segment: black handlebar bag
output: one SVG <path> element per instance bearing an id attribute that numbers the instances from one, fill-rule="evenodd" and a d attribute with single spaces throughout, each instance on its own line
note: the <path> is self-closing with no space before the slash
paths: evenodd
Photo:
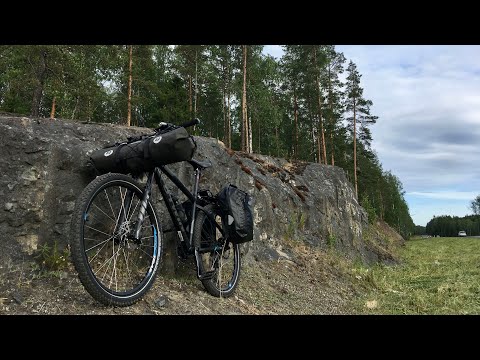
<path id="1" fill-rule="evenodd" d="M 95 151 L 90 155 L 90 160 L 97 172 L 101 174 L 111 172 L 136 174 L 151 171 L 156 166 L 191 160 L 196 149 L 196 145 L 193 139 L 183 127 L 179 127 L 166 133 L 138 137 L 130 139 L 130 141 L 122 143 L 117 143 Z"/>
<path id="2" fill-rule="evenodd" d="M 222 189 L 218 195 L 218 202 L 223 214 L 223 220 L 228 233 L 229 239 L 234 243 L 242 243 L 254 240 L 253 239 L 253 198 L 247 193 L 230 184 Z"/>

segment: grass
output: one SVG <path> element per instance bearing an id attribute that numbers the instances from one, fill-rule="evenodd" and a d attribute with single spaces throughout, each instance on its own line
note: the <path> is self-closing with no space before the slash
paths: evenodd
<path id="1" fill-rule="evenodd" d="M 56 239 L 52 247 L 47 244 L 40 246 L 35 257 L 37 259 L 37 263 L 33 263 L 33 267 L 32 270 L 36 271 L 38 270 L 41 276 L 47 275 L 58 276 L 61 272 L 67 268 L 70 262 L 69 252 L 67 248 L 60 250 L 58 246 Z"/>
<path id="2" fill-rule="evenodd" d="M 353 271 L 355 277 L 366 290 L 366 294 L 353 302 L 354 312 L 364 314 L 480 314 L 480 238 L 431 238 L 427 239 L 418 239 L 407 241 L 406 246 L 399 251 L 403 264 L 395 266 L 379 266 L 369 269 L 362 267 L 356 267 Z"/>

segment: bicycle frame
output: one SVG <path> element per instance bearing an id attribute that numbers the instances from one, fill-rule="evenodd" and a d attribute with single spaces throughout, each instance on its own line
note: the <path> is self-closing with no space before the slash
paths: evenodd
<path id="1" fill-rule="evenodd" d="M 201 169 L 195 167 L 194 174 L 193 194 L 186 187 L 171 170 L 162 165 L 148 173 L 147 180 L 144 191 L 143 197 L 141 201 L 139 214 L 134 232 L 134 240 L 139 241 L 141 229 L 143 222 L 148 201 L 150 197 L 154 181 L 156 182 L 164 200 L 183 249 L 186 253 L 193 252 L 193 234 L 197 209 L 204 212 L 213 222 L 224 238 L 226 233 L 216 222 L 212 215 L 205 210 L 204 207 L 197 203 L 199 199 L 202 202 L 208 202 L 208 200 L 200 198 L 198 192 Z M 190 226 L 188 234 L 181 220 L 171 194 L 167 190 L 164 181 L 161 176 L 163 172 L 187 197 L 192 204 L 192 209 L 191 214 L 187 214 L 187 220 L 189 215 Z M 124 209 L 129 209 L 132 196 L 132 194 L 126 194 Z M 123 214 L 119 215 L 124 218 Z"/>

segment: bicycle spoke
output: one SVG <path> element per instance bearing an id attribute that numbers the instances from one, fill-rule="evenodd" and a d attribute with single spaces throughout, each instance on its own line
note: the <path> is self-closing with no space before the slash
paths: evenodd
<path id="1" fill-rule="evenodd" d="M 152 256 L 139 247 L 138 249 L 144 253 L 151 258 L 153 258 L 153 256 Z"/>
<path id="2" fill-rule="evenodd" d="M 104 262 L 97 270 L 98 273 L 107 263 L 110 264 L 111 262 L 111 261 L 115 255 L 114 253 L 113 255 Z M 96 275 L 96 272 L 93 274 Z M 108 265 L 107 270 L 109 267 Z M 103 281 L 103 278 L 102 279 Z"/>
<path id="3" fill-rule="evenodd" d="M 107 200 L 110 206 L 111 210 L 112 210 L 113 218 L 116 218 L 116 216 L 110 201 L 108 195 L 106 191 L 106 189 L 104 189 L 104 192 Z"/>
<path id="4" fill-rule="evenodd" d="M 98 251 L 93 258 L 88 261 L 89 265 L 90 265 L 97 256 L 104 248 L 108 243 L 107 241 Z"/>
<path id="5" fill-rule="evenodd" d="M 76 213 L 81 219 L 82 226 L 80 247 L 75 248 L 82 251 L 73 255 L 82 283 L 94 298 L 106 304 L 129 304 L 136 301 L 151 285 L 156 272 L 156 267 L 161 257 L 161 232 L 157 241 L 156 232 L 161 230 L 156 228 L 157 222 L 152 204 L 148 203 L 140 229 L 139 240 L 135 241 L 131 238 L 140 213 L 143 193 L 139 186 L 122 175 L 109 174 L 97 177 L 98 184 L 97 188 L 93 187 L 90 197 L 84 197 L 89 201 L 85 203 L 85 211 Z M 80 270 L 88 270 L 82 274 L 89 275 L 81 275 Z M 158 252 L 157 257 L 152 256 Z"/>
<path id="6" fill-rule="evenodd" d="M 131 219 L 136 210 L 138 205 L 141 201 L 139 198 L 137 201 L 137 203 L 133 211 L 132 210 L 132 214 L 128 220 L 129 221 L 131 221 Z"/>
<path id="7" fill-rule="evenodd" d="M 114 258 L 114 264 L 113 262 L 114 269 L 115 285 L 115 289 L 118 293 L 118 289 L 117 272 L 117 259 L 119 255 L 121 248 L 119 250 Z"/>
<path id="8" fill-rule="evenodd" d="M 123 195 L 121 187 L 119 186 L 120 197 L 121 201 L 121 209 L 120 213 L 123 213 L 125 221 L 127 219 L 125 205 L 125 199 L 127 191 L 127 189 L 125 189 L 125 195 Z"/>
<path id="9" fill-rule="evenodd" d="M 111 238 L 109 238 L 97 244 L 86 250 L 84 251 L 87 252 L 111 240 L 113 239 Z M 90 240 L 94 240 L 96 239 L 84 238 Z"/>
<path id="10" fill-rule="evenodd" d="M 90 229 L 98 232 L 108 236 L 110 237 L 113 235 L 109 234 L 108 234 L 95 228 L 91 227 L 87 225 L 84 226 Z"/>
<path id="11" fill-rule="evenodd" d="M 100 208 L 95 204 L 92 205 L 94 206 L 99 210 L 107 217 L 114 222 L 116 221 L 107 214 Z"/>
<path id="12" fill-rule="evenodd" d="M 127 274 L 131 282 L 133 283 L 131 276 L 131 273 L 128 266 L 128 262 L 127 257 L 123 248 L 122 250 L 125 261 L 126 268 L 127 270 Z"/>
<path id="13" fill-rule="evenodd" d="M 129 217 L 130 211 L 131 210 L 133 201 L 135 197 L 135 195 L 136 194 L 132 193 L 132 197 L 130 201 L 129 208 L 126 214 L 125 218 L 129 220 L 127 221 L 130 221 Z M 137 203 L 138 205 L 138 202 Z M 132 213 L 133 215 L 133 212 Z"/>

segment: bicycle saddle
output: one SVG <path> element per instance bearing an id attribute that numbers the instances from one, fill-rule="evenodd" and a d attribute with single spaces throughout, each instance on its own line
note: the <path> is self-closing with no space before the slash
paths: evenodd
<path id="1" fill-rule="evenodd" d="M 188 162 L 196 169 L 200 169 L 203 170 L 212 166 L 212 163 L 208 160 L 204 161 L 200 161 L 193 159 Z"/>

